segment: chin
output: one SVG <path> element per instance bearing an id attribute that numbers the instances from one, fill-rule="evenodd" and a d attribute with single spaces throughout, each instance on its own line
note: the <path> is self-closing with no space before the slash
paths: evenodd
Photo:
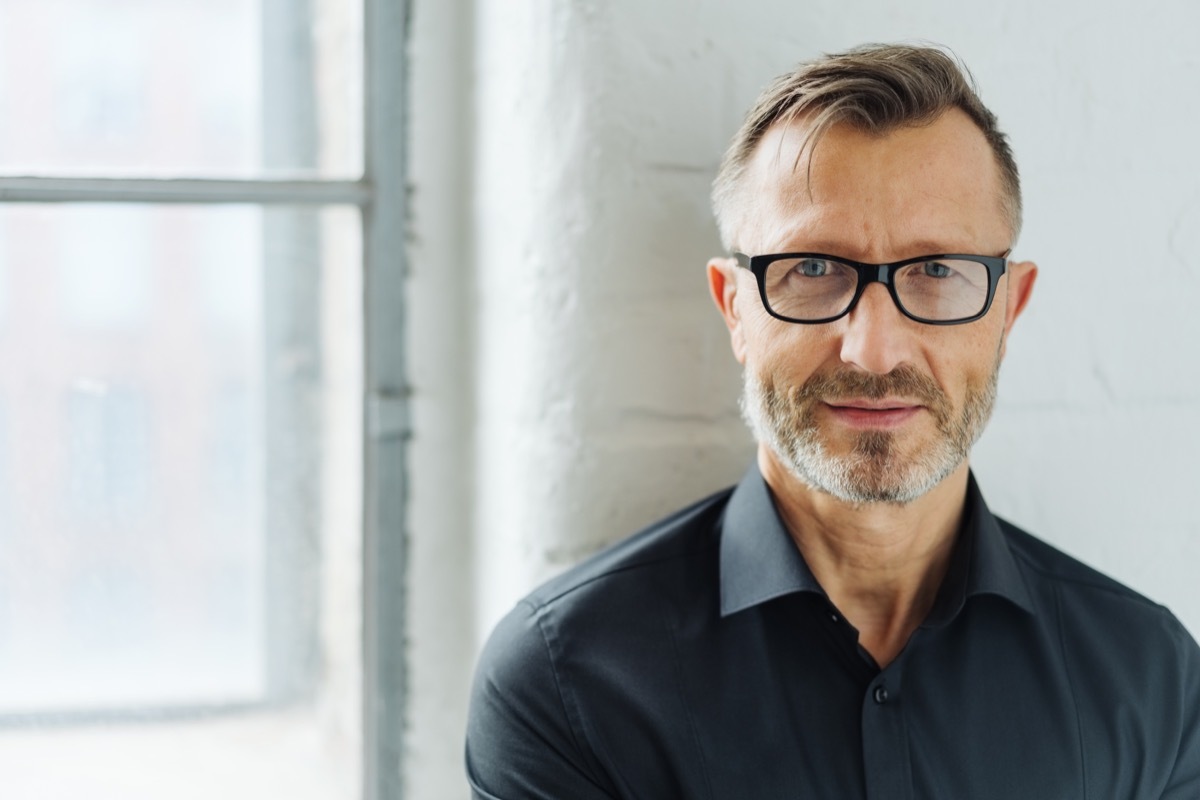
<path id="1" fill-rule="evenodd" d="M 789 472 L 809 487 L 851 504 L 883 503 L 903 506 L 919 499 L 944 481 L 965 463 L 967 454 L 942 441 L 915 451 L 902 452 L 894 434 L 883 432 L 868 432 L 857 436 L 854 446 L 848 453 L 833 454 L 820 442 L 801 436 L 772 447 L 776 457 Z"/>

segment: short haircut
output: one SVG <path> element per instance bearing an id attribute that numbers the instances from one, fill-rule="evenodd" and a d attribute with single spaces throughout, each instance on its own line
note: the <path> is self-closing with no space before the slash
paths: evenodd
<path id="1" fill-rule="evenodd" d="M 808 115 L 810 126 L 799 153 L 815 148 L 822 136 L 833 126 L 842 123 L 871 134 L 884 135 L 900 127 L 928 125 L 954 107 L 966 113 L 984 134 L 999 167 L 1002 211 L 1007 215 L 1014 241 L 1021 228 L 1022 207 L 1018 170 L 1006 136 L 998 129 L 997 118 L 980 100 L 969 72 L 958 60 L 937 47 L 890 44 L 871 44 L 805 62 L 789 73 L 778 77 L 758 98 L 727 151 L 713 185 L 712 204 L 724 246 L 732 250 L 736 230 L 742 223 L 744 177 L 756 148 L 768 129 L 778 122 L 790 122 Z"/>

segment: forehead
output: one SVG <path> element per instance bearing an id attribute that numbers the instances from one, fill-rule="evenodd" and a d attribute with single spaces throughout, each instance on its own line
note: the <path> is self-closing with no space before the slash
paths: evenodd
<path id="1" fill-rule="evenodd" d="M 839 123 L 826 131 L 816 146 L 800 150 L 809 129 L 804 119 L 776 124 L 762 138 L 752 158 L 748 184 L 752 195 L 745 244 L 759 253 L 786 250 L 815 250 L 868 260 L 886 261 L 936 251 L 999 252 L 1009 248 L 1009 231 L 1002 204 L 999 168 L 983 133 L 963 112 L 953 108 L 927 125 L 903 127 L 879 136 Z"/>

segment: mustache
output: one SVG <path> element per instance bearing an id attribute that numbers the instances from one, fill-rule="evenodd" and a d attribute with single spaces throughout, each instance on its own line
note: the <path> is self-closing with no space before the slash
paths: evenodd
<path id="1" fill-rule="evenodd" d="M 949 420 L 951 413 L 949 400 L 934 380 L 911 365 L 903 364 L 883 375 L 857 371 L 843 370 L 815 374 L 789 392 L 790 403 L 795 407 L 808 406 L 815 402 L 828 402 L 846 399 L 863 398 L 876 400 L 890 397 L 918 402 L 930 410 L 938 421 Z"/>

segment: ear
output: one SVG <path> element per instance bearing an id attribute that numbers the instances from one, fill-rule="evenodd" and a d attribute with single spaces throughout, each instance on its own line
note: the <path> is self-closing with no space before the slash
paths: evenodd
<path id="1" fill-rule="evenodd" d="M 729 330 L 732 350 L 738 362 L 744 364 L 746 348 L 742 321 L 736 302 L 738 287 L 736 261 L 731 258 L 714 258 L 707 263 L 707 271 L 710 293 Z"/>
<path id="2" fill-rule="evenodd" d="M 1010 262 L 1006 271 L 1007 279 L 1007 299 L 1001 357 L 1006 349 L 1007 339 L 1016 320 L 1024 310 L 1030 299 L 1039 269 L 1033 261 Z"/>

